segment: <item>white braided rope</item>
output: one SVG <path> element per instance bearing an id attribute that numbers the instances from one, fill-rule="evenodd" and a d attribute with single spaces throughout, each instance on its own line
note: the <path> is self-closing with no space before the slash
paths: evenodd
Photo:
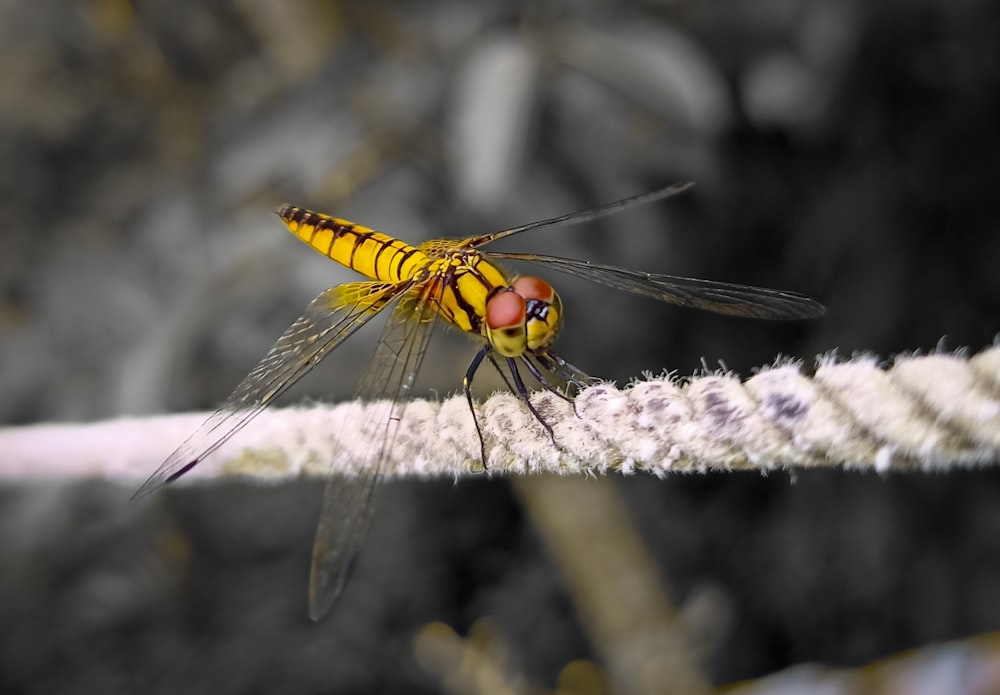
<path id="1" fill-rule="evenodd" d="M 885 370 L 870 356 L 842 362 L 821 357 L 814 377 L 806 377 L 794 363 L 766 368 L 744 382 L 731 375 L 647 379 L 621 389 L 607 383 L 584 390 L 573 405 L 548 392 L 535 393 L 531 400 L 554 430 L 557 446 L 519 400 L 507 392 L 492 396 L 478 408 L 491 473 L 557 472 L 594 474 L 645 471 L 661 477 L 671 472 L 823 466 L 839 466 L 880 471 L 1000 464 L 1000 347 L 992 347 L 969 359 L 952 353 L 898 358 Z M 387 404 L 348 404 L 272 409 L 262 414 L 218 452 L 190 472 L 190 478 L 240 475 L 268 481 L 351 472 L 383 435 Z M 100 476 L 131 481 L 145 478 L 207 415 L 199 414 L 116 420 L 87 425 L 45 425 L 0 429 L 0 478 Z M 408 404 L 386 466 L 386 476 L 482 474 L 478 440 L 464 396 L 439 401 L 418 400 Z"/>

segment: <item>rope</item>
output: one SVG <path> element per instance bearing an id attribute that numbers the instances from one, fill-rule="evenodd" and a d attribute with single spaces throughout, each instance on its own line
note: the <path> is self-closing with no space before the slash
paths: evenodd
<path id="1" fill-rule="evenodd" d="M 555 442 L 514 395 L 499 392 L 477 407 L 491 474 L 545 472 L 594 474 L 647 472 L 661 477 L 676 472 L 833 466 L 879 471 L 946 468 L 1000 463 L 1000 345 L 969 358 L 957 353 L 899 357 L 885 369 L 870 355 L 842 361 L 830 356 L 820 358 L 813 377 L 803 375 L 800 365 L 788 362 L 765 368 L 744 382 L 731 374 L 709 374 L 683 379 L 668 376 L 642 380 L 620 389 L 608 383 L 585 389 L 572 404 L 546 391 L 532 395 L 533 404 L 553 429 Z M 383 438 L 389 405 L 348 403 L 268 410 L 184 478 L 238 475 L 266 481 L 350 473 Z M 207 415 L 197 414 L 116 420 L 84 425 L 45 425 L 0 429 L 0 478 L 97 477 L 134 481 L 144 479 Z M 386 476 L 457 476 L 483 473 L 478 439 L 464 396 L 442 401 L 415 400 L 407 406 L 385 465 Z"/>

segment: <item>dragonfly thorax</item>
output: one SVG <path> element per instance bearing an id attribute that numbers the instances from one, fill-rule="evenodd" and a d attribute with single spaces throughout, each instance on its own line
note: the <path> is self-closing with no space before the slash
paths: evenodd
<path id="1" fill-rule="evenodd" d="M 507 287 L 494 294 L 487 302 L 483 331 L 491 346 L 504 357 L 518 357 L 527 352 L 543 351 L 553 344 L 561 327 L 562 315 L 562 305 L 559 296 L 547 282 L 534 276 L 523 276 L 517 278 Z"/>

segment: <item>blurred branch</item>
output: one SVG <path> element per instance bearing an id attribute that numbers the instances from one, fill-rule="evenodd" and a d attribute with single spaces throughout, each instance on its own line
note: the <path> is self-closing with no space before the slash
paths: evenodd
<path id="1" fill-rule="evenodd" d="M 806 377 L 795 363 L 766 368 L 745 382 L 727 373 L 685 378 L 651 378 L 622 389 L 606 383 L 587 389 L 571 404 L 545 391 L 533 395 L 533 403 L 555 432 L 556 445 L 513 394 L 497 393 L 478 408 L 491 473 L 630 473 L 644 470 L 660 477 L 672 472 L 822 466 L 842 466 L 879 471 L 994 464 L 1000 459 L 1000 347 L 992 347 L 971 358 L 944 354 L 897 358 L 891 367 L 883 370 L 873 357 L 860 357 L 843 362 L 821 357 L 814 377 Z M 267 480 L 351 473 L 360 455 L 382 437 L 388 412 L 386 403 L 350 403 L 268 410 L 193 471 L 190 477 L 238 475 Z M 134 481 L 147 476 L 206 416 L 198 413 L 73 425 L 41 425 L 0 429 L 0 475 L 6 478 L 99 476 Z M 387 475 L 463 475 L 482 472 L 478 439 L 463 396 L 440 401 L 415 400 L 408 405 L 384 469 Z"/>
<path id="2" fill-rule="evenodd" d="M 515 478 L 516 492 L 564 575 L 583 624 L 599 654 L 613 692 L 628 695 L 660 694 L 695 695 L 712 691 L 701 671 L 697 635 L 679 617 L 664 587 L 657 566 L 632 523 L 624 502 L 610 479 L 545 476 Z"/>
<path id="3" fill-rule="evenodd" d="M 444 623 L 432 623 L 424 626 L 413 639 L 414 654 L 424 670 L 437 677 L 446 691 L 458 695 L 526 695 L 539 689 L 531 689 L 524 677 L 517 674 L 510 664 L 510 652 L 499 633 L 489 621 L 481 619 L 473 625 L 467 638 L 462 638 Z"/>

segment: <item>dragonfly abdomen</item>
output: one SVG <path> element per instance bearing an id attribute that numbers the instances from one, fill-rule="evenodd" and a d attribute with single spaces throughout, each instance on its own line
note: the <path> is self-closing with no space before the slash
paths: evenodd
<path id="1" fill-rule="evenodd" d="M 302 241 L 325 256 L 374 280 L 396 283 L 411 279 L 417 271 L 426 266 L 431 261 L 422 251 L 403 241 L 346 220 L 329 216 L 293 206 L 286 205 L 275 211 L 292 233 Z"/>

